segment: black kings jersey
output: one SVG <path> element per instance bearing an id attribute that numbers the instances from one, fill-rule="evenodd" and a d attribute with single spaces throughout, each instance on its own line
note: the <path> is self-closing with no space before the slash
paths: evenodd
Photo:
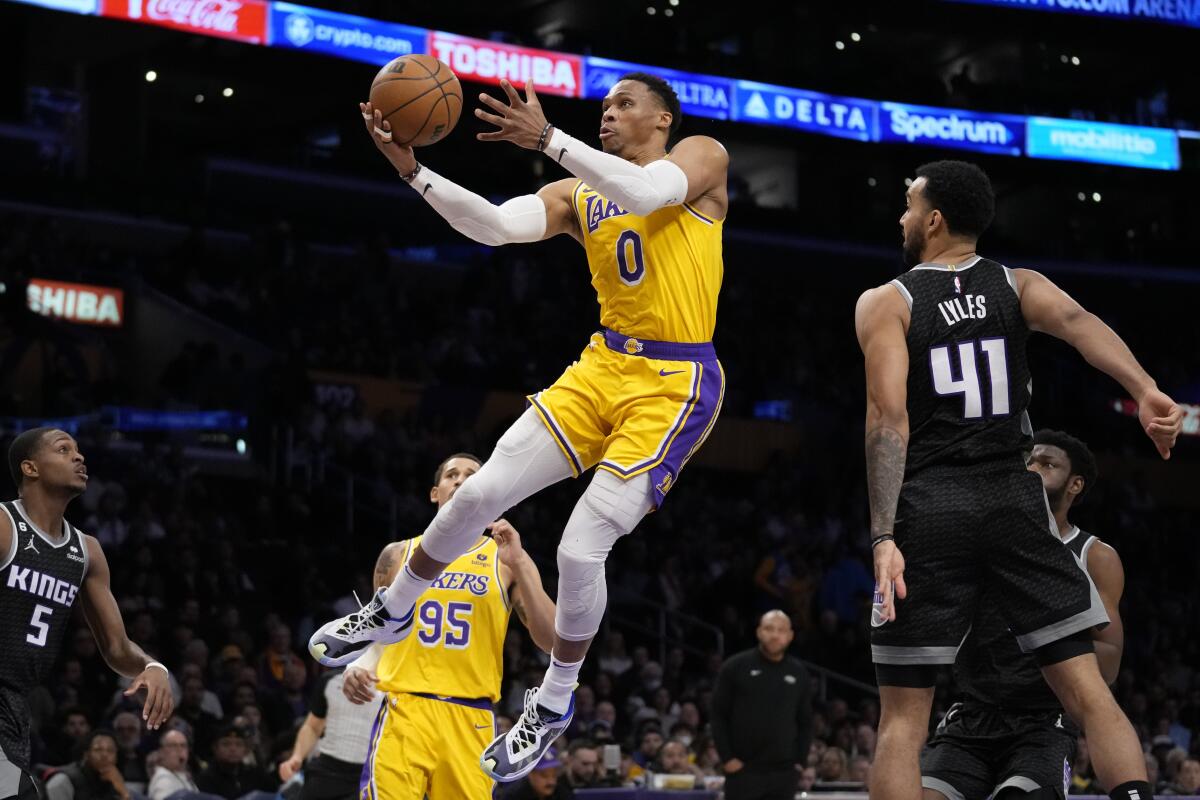
<path id="1" fill-rule="evenodd" d="M 73 605 L 81 588 L 88 562 L 86 544 L 82 533 L 65 521 L 59 536 L 50 536 L 32 524 L 19 501 L 0 503 L 12 526 L 13 538 L 9 552 L 0 554 L 0 620 L 0 746 L 13 762 L 28 770 L 30 716 L 26 702 L 26 694 L 42 681 L 55 661 L 69 624 Z"/>
<path id="2" fill-rule="evenodd" d="M 1032 432 L 1027 414 L 1032 388 L 1025 350 L 1030 332 L 1022 315 L 1014 275 L 1000 263 L 976 256 L 960 265 L 920 264 L 891 283 L 903 295 L 911 310 L 907 341 L 909 365 L 907 405 L 910 425 L 906 477 L 932 465 L 966 465 L 998 460 L 1008 456 L 1021 457 Z"/>
<path id="3" fill-rule="evenodd" d="M 1061 710 L 1061 704 L 1042 676 L 1036 657 L 1021 650 L 1001 611 L 1005 599 L 986 589 L 980 597 L 975 623 L 960 649 L 954 668 L 954 679 L 961 693 L 977 702 L 1014 711 Z M 1072 550 L 1086 572 L 1088 551 L 1099 539 L 1075 527 L 1063 542 Z"/>

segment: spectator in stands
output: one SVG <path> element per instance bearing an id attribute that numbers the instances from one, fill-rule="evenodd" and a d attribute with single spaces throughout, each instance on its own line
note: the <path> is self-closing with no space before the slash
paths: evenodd
<path id="1" fill-rule="evenodd" d="M 570 800 L 574 792 L 567 781 L 559 779 L 561 765 L 555 748 L 551 747 L 534 768 L 523 780 L 507 786 L 499 794 L 500 800 Z"/>
<path id="2" fill-rule="evenodd" d="M 91 732 L 91 724 L 85 712 L 80 708 L 71 706 L 60 711 L 58 732 L 51 744 L 46 759 L 51 765 L 63 765 L 73 762 L 81 753 L 83 744 Z"/>
<path id="3" fill-rule="evenodd" d="M 140 791 L 144 789 L 148 780 L 142 751 L 143 723 L 138 714 L 128 711 L 122 711 L 113 717 L 113 730 L 118 748 L 118 768 L 126 781 L 134 791 Z"/>
<path id="4" fill-rule="evenodd" d="M 205 686 L 201 677 L 193 676 L 182 681 L 183 694 L 181 702 L 175 711 L 175 715 L 185 720 L 191 728 L 195 745 L 201 752 L 207 751 L 222 720 L 204 708 Z"/>
<path id="5" fill-rule="evenodd" d="M 1193 796 L 1200 793 L 1200 761 L 1195 758 L 1186 758 L 1180 764 L 1176 774 L 1174 784 L 1166 790 L 1163 794 L 1181 796 Z"/>
<path id="6" fill-rule="evenodd" d="M 671 775 L 692 775 L 698 780 L 702 779 L 703 774 L 690 760 L 688 747 L 675 739 L 666 741 L 660 749 L 655 767 L 653 772 Z"/>
<path id="7" fill-rule="evenodd" d="M 656 759 L 664 741 L 661 729 L 656 722 L 652 721 L 643 726 L 638 749 L 632 756 L 636 765 L 644 770 Z"/>
<path id="8" fill-rule="evenodd" d="M 845 779 L 850 782 L 866 785 L 871 764 L 871 759 L 864 755 L 855 755 L 850 760 Z"/>
<path id="9" fill-rule="evenodd" d="M 112 733 L 100 729 L 89 734 L 84 742 L 82 757 L 78 762 L 70 764 L 57 771 L 46 783 L 47 800 L 131 800 L 132 796 L 117 766 L 117 743 Z"/>
<path id="10" fill-rule="evenodd" d="M 812 790 L 817 782 L 817 772 L 815 768 L 810 766 L 802 768 L 797 788 L 801 792 L 808 792 Z"/>
<path id="11" fill-rule="evenodd" d="M 817 770 L 818 782 L 825 783 L 841 782 L 848 780 L 847 771 L 848 766 L 846 753 L 840 748 L 835 746 L 827 748 L 822 757 Z"/>
<path id="12" fill-rule="evenodd" d="M 777 608 L 762 615 L 757 628 L 758 647 L 730 656 L 721 669 L 712 700 L 711 724 L 726 774 L 725 794 L 728 800 L 792 798 L 798 777 L 796 767 L 805 764 L 812 732 L 812 713 L 808 673 L 800 662 L 785 653 L 793 638 L 790 618 Z"/>
<path id="13" fill-rule="evenodd" d="M 572 790 L 596 787 L 600 782 L 600 751 L 592 741 L 585 739 L 576 739 L 569 746 L 565 760 L 565 770 L 561 777 Z"/>
<path id="14" fill-rule="evenodd" d="M 147 793 L 150 800 L 162 800 L 179 791 L 192 792 L 198 791 L 197 785 L 191 774 L 189 767 L 190 750 L 186 736 L 178 730 L 168 730 L 160 736 L 157 763 L 150 780 Z"/>
<path id="15" fill-rule="evenodd" d="M 248 766 L 244 763 L 247 752 L 247 745 L 243 732 L 233 725 L 226 725 L 219 731 L 213 744 L 211 761 L 208 767 L 197 776 L 196 783 L 200 791 L 226 798 L 226 800 L 235 800 L 252 791 L 273 791 L 277 785 L 267 774 L 256 766 Z"/>

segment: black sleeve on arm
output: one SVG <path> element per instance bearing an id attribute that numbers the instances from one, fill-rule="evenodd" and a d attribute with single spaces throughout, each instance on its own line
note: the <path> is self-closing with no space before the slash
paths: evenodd
<path id="1" fill-rule="evenodd" d="M 309 710 L 315 718 L 324 719 L 328 716 L 328 700 L 325 694 L 326 688 L 331 680 L 340 673 L 330 672 L 319 678 L 314 687 L 309 702 Z"/>
<path id="2" fill-rule="evenodd" d="M 795 750 L 796 754 L 795 763 L 806 767 L 812 736 L 812 684 L 809 672 L 800 664 L 800 680 L 802 684 L 795 714 L 796 730 Z"/>
<path id="3" fill-rule="evenodd" d="M 734 682 L 732 666 L 734 659 L 730 659 L 721 667 L 711 701 L 711 723 L 714 741 L 720 758 L 723 763 L 735 757 L 733 746 L 732 717 Z"/>

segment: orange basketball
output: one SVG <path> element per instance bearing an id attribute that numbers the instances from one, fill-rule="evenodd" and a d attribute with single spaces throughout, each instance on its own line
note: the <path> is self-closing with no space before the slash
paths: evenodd
<path id="1" fill-rule="evenodd" d="M 447 65 L 430 55 L 407 55 L 395 59 L 383 67 L 373 80 L 370 92 L 370 102 L 390 124 L 394 142 L 415 147 L 431 144 L 445 137 L 457 124 L 463 105 L 463 96 L 459 80 Z"/>

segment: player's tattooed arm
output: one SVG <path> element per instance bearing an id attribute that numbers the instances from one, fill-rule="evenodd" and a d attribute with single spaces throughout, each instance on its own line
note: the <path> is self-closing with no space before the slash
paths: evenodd
<path id="1" fill-rule="evenodd" d="M 871 538 L 893 533 L 896 512 L 906 464 L 907 435 L 885 424 L 881 424 L 866 433 L 866 453 L 867 479 L 871 517 Z"/>
<path id="2" fill-rule="evenodd" d="M 877 594 L 876 610 L 882 623 L 895 619 L 894 597 L 902 599 L 906 596 L 903 555 L 890 535 L 894 532 L 895 516 L 905 471 L 909 426 L 907 410 L 907 379 L 909 360 L 906 341 L 908 310 L 906 303 L 892 286 L 886 285 L 864 293 L 855 310 L 856 333 L 865 358 L 867 392 L 865 436 L 868 492 L 871 514 L 871 538 L 890 537 L 874 543 L 873 555 Z"/>
<path id="3" fill-rule="evenodd" d="M 404 561 L 404 556 L 409 542 L 393 542 L 384 547 L 377 560 L 374 571 L 373 584 L 376 589 L 390 586 Z"/>

